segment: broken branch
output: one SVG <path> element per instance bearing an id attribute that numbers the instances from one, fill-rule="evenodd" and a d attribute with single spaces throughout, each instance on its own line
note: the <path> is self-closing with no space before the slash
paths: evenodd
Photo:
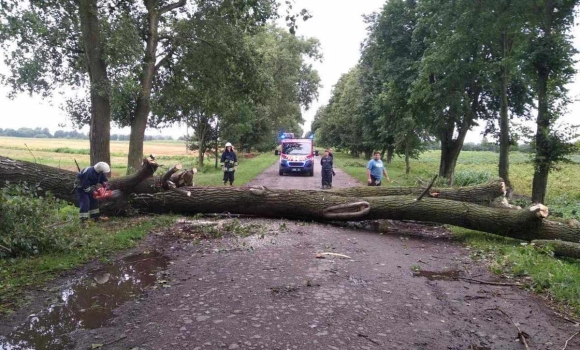
<path id="1" fill-rule="evenodd" d="M 419 201 L 423 198 L 425 194 L 427 194 L 433 185 L 438 176 L 439 175 L 435 175 L 432 180 L 427 187 L 420 195 L 416 200 Z"/>

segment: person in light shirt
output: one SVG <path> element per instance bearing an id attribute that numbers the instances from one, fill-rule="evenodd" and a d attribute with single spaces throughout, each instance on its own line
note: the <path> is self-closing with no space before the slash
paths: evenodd
<path id="1" fill-rule="evenodd" d="M 381 186 L 383 174 L 388 182 L 391 182 L 387 172 L 382 160 L 380 158 L 380 152 L 375 151 L 372 159 L 368 162 L 367 166 L 367 170 L 368 186 Z"/>

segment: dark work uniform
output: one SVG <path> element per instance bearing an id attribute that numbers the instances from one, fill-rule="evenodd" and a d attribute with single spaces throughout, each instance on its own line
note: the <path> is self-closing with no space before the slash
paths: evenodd
<path id="1" fill-rule="evenodd" d="M 222 153 L 221 160 L 222 167 L 224 168 L 224 176 L 223 178 L 224 186 L 228 181 L 232 186 L 234 181 L 235 168 L 238 164 L 237 157 L 234 151 L 225 151 Z"/>
<path id="2" fill-rule="evenodd" d="M 325 187 L 330 188 L 332 187 L 333 173 L 333 159 L 330 157 L 322 157 L 321 160 L 322 172 L 321 170 L 322 180 L 322 188 L 324 189 Z"/>
<path id="3" fill-rule="evenodd" d="M 97 219 L 99 218 L 100 214 L 98 202 L 93 196 L 94 186 L 98 184 L 103 184 L 107 182 L 107 177 L 102 173 L 98 173 L 92 166 L 83 169 L 77 176 L 77 180 L 76 193 L 80 209 L 79 214 L 79 218 L 84 221 L 90 218 Z"/>

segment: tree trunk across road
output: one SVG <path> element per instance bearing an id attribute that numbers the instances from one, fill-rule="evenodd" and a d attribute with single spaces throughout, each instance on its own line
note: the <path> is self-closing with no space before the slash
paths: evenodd
<path id="1" fill-rule="evenodd" d="M 268 217 L 322 221 L 375 220 L 380 219 L 424 221 L 455 225 L 466 228 L 524 240 L 560 240 L 580 244 L 580 226 L 547 219 L 549 209 L 541 204 L 520 210 L 494 208 L 455 200 L 438 198 L 431 189 L 430 195 L 417 200 L 417 188 L 405 189 L 394 189 L 380 188 L 381 196 L 374 196 L 371 190 L 364 187 L 329 191 L 270 189 L 262 186 L 254 187 L 182 187 L 177 190 L 163 190 L 165 186 L 161 184 L 156 191 L 134 193 L 145 178 L 152 176 L 157 167 L 156 163 L 145 160 L 140 171 L 134 175 L 110 180 L 111 188 L 122 191 L 128 201 L 122 203 L 144 213 L 179 213 L 184 214 L 211 213 L 232 213 Z M 47 166 L 0 157 L 0 184 L 25 181 L 52 193 L 58 198 L 75 203 L 71 190 L 76 173 Z M 454 192 L 447 190 L 439 189 L 441 198 Z M 493 189 L 498 187 L 497 182 L 488 186 Z M 454 193 L 461 194 L 463 189 L 457 189 Z M 120 209 L 115 206 L 113 214 Z M 349 197 L 350 193 L 359 195 Z"/>

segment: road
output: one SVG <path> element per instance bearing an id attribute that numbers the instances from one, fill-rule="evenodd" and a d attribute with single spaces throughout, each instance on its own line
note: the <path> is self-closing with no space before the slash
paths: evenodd
<path id="1" fill-rule="evenodd" d="M 483 349 L 522 350 L 525 346 L 517 339 L 518 331 L 514 323 L 530 337 L 526 340 L 531 349 L 562 349 L 565 341 L 579 329 L 556 315 L 540 297 L 514 286 L 480 283 L 488 281 L 509 284 L 513 281 L 498 278 L 487 270 L 482 262 L 473 261 L 467 248 L 452 241 L 449 232 L 445 228 L 405 223 L 392 223 L 385 235 L 380 235 L 369 231 L 340 228 L 322 224 L 279 220 L 245 219 L 225 222 L 224 226 L 253 235 L 224 233 L 218 239 L 196 234 L 194 220 L 184 219 L 171 229 L 152 235 L 133 252 L 157 250 L 170 259 L 158 288 L 150 288 L 136 300 L 128 301 L 114 310 L 114 317 L 103 326 L 92 330 L 81 329 L 69 334 L 77 349 L 90 349 L 95 344 L 104 344 L 103 349 L 195 349 L 367 349 Z M 275 188 L 319 188 L 320 171 L 313 177 L 280 177 L 274 165 L 249 184 Z M 335 179 L 335 187 L 355 185 L 356 181 L 339 170 Z M 580 349 L 580 336 L 568 343 L 568 349 Z M 24 310 L 11 318 L 13 324 L 26 318 Z M 347 256 L 328 255 L 318 258 L 318 253 L 333 253 Z"/>
<path id="2" fill-rule="evenodd" d="M 320 189 L 322 185 L 321 182 L 321 174 L 320 157 L 315 157 L 315 163 L 314 176 L 310 177 L 306 175 L 298 174 L 287 174 L 281 177 L 278 172 L 279 166 L 277 163 L 267 169 L 253 180 L 248 183 L 247 186 L 258 186 L 260 185 L 275 189 Z M 333 188 L 341 188 L 359 186 L 360 183 L 339 169 L 335 169 L 336 175 L 333 179 Z M 364 172 L 365 168 L 360 170 Z"/>

